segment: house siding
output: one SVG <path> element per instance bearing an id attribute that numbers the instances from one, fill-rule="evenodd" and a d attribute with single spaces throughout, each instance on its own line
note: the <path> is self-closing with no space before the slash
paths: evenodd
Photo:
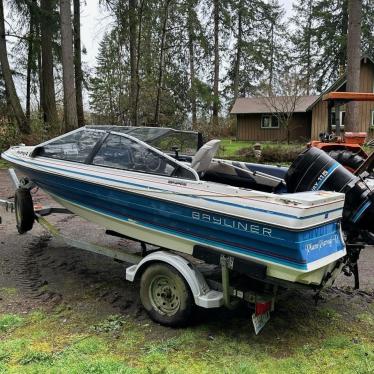
<path id="1" fill-rule="evenodd" d="M 271 129 L 267 129 L 261 128 L 261 114 L 237 114 L 237 139 L 240 140 L 267 141 L 283 141 L 287 140 L 287 131 L 285 128 Z M 295 140 L 303 141 L 310 138 L 310 113 L 295 113 L 291 121 L 290 128 L 290 140 L 296 141 Z"/>
<path id="2" fill-rule="evenodd" d="M 328 103 L 321 100 L 312 108 L 312 139 L 318 139 L 321 132 L 326 132 L 328 129 Z M 374 109 L 374 102 L 359 102 L 359 131 L 367 132 L 370 138 L 374 138 L 374 132 L 370 129 L 371 117 L 371 113 Z M 360 81 L 360 92 L 367 92 L 372 93 L 374 85 L 374 67 L 371 62 L 363 63 L 361 64 Z M 339 110 L 345 110 L 345 106 L 341 106 Z M 343 91 L 345 91 L 345 84 L 343 87 Z"/>
<path id="3" fill-rule="evenodd" d="M 321 132 L 325 132 L 327 131 L 328 119 L 328 105 L 326 101 L 321 100 L 313 107 L 312 112 L 312 124 L 311 139 L 319 139 L 319 135 Z"/>
<path id="4" fill-rule="evenodd" d="M 361 92 L 368 92 L 373 93 L 374 83 L 374 66 L 370 62 L 361 64 L 360 81 L 360 88 Z M 368 134 L 372 139 L 374 136 L 373 131 L 370 131 L 371 113 L 374 109 L 374 102 L 359 102 L 360 122 L 360 131 L 368 132 Z"/>

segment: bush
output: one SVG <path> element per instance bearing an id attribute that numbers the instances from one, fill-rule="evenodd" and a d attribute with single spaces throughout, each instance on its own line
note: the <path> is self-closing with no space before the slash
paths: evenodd
<path id="1" fill-rule="evenodd" d="M 274 144 L 262 144 L 262 155 L 260 160 L 256 160 L 253 146 L 249 147 L 242 148 L 237 151 L 238 158 L 242 161 L 254 162 L 269 163 L 292 163 L 295 159 L 305 148 L 305 146 L 301 144 L 294 145 Z"/>
<path id="2" fill-rule="evenodd" d="M 58 128 L 51 129 L 47 132 L 43 120 L 36 116 L 32 118 L 30 124 L 31 130 L 31 134 L 21 134 L 19 130 L 17 125 L 13 123 L 0 123 L 0 152 L 4 151 L 10 147 L 18 144 L 23 143 L 27 145 L 35 145 L 40 143 L 50 138 L 52 138 L 61 134 Z"/>
<path id="3" fill-rule="evenodd" d="M 0 123 L 0 152 L 1 152 L 7 149 L 12 145 L 15 145 L 21 143 L 21 135 L 18 129 L 18 126 L 14 124 L 10 123 Z"/>
<path id="4" fill-rule="evenodd" d="M 302 145 L 291 145 L 287 146 L 271 145 L 273 146 L 264 147 L 262 151 L 262 157 L 263 161 L 268 162 L 285 162 L 289 163 L 293 162 L 298 155 L 306 148 Z"/>

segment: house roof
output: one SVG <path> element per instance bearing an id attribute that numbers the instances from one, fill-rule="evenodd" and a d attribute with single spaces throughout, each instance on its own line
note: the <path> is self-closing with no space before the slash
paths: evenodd
<path id="1" fill-rule="evenodd" d="M 270 99 L 276 101 L 270 102 L 268 97 L 261 97 L 239 98 L 236 100 L 230 113 L 233 114 L 240 114 L 271 113 L 275 110 L 271 108 L 277 107 L 281 108 L 284 104 L 282 106 L 282 101 L 286 100 L 286 96 L 281 96 Z M 306 112 L 309 107 L 320 97 L 318 96 L 301 96 L 297 101 L 296 106 L 294 112 Z"/>
<path id="2" fill-rule="evenodd" d="M 339 90 L 346 84 L 347 80 L 347 74 L 346 72 L 343 74 L 334 82 L 324 91 L 319 95 L 318 99 L 313 102 L 308 109 L 309 110 L 310 110 L 322 99 L 324 95 L 332 91 L 337 91 Z M 365 63 L 369 62 L 374 65 L 374 59 L 367 55 L 363 55 L 361 58 L 361 63 Z"/>

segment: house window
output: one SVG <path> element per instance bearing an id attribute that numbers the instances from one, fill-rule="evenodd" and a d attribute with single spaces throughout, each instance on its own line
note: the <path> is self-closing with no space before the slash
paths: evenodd
<path id="1" fill-rule="evenodd" d="M 277 117 L 276 117 L 272 115 L 262 115 L 261 120 L 261 128 L 267 129 L 274 128 L 279 128 L 279 123 Z"/>
<path id="2" fill-rule="evenodd" d="M 345 118 L 346 111 L 339 111 L 339 119 L 340 129 L 344 130 Z M 334 130 L 336 129 L 336 124 L 335 119 L 336 117 L 335 112 L 332 112 L 331 115 L 331 129 Z"/>
<path id="3" fill-rule="evenodd" d="M 371 127 L 374 127 L 374 110 L 372 110 L 371 113 Z"/>

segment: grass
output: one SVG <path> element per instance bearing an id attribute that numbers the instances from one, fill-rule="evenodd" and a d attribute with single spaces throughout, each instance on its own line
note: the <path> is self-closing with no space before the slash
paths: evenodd
<path id="1" fill-rule="evenodd" d="M 305 149 L 307 143 L 294 143 L 288 144 L 284 142 L 268 142 L 246 141 L 239 141 L 234 139 L 226 138 L 221 140 L 221 145 L 217 157 L 241 161 L 254 162 L 258 162 L 254 156 L 253 149 L 254 144 L 260 143 L 262 147 L 262 152 L 263 156 L 260 162 L 269 163 L 282 164 L 289 165 L 301 151 Z M 363 146 L 364 151 L 369 154 L 373 153 L 374 147 Z"/>
<path id="2" fill-rule="evenodd" d="M 23 318 L 20 317 L 16 315 L 10 314 L 5 314 L 1 316 L 0 317 L 0 333 L 3 332 L 8 332 L 14 329 L 19 326 L 23 324 Z"/>
<path id="3" fill-rule="evenodd" d="M 10 167 L 10 164 L 6 161 L 0 158 L 0 169 L 6 169 Z"/>
<path id="4" fill-rule="evenodd" d="M 302 143 L 294 143 L 290 144 L 271 142 L 260 142 L 262 149 L 262 157 L 260 162 L 282 164 L 287 164 L 293 161 L 298 154 L 305 148 L 306 144 Z M 259 162 L 254 156 L 253 145 L 259 142 L 251 141 L 239 141 L 232 139 L 222 139 L 219 151 L 217 157 L 241 161 L 254 162 Z"/>
<path id="5" fill-rule="evenodd" d="M 275 315 L 273 320 L 259 336 L 253 335 L 249 323 L 249 318 L 233 317 L 228 319 L 214 320 L 192 327 L 179 330 L 174 330 L 160 327 L 148 321 L 137 321 L 130 317 L 111 316 L 101 319 L 88 313 L 74 312 L 74 307 L 66 310 L 58 309 L 47 314 L 39 311 L 22 317 L 15 315 L 0 315 L 1 326 L 7 326 L 0 330 L 0 373 L 172 373 L 251 373 L 374 373 L 374 332 L 372 328 L 372 311 L 360 316 L 355 324 L 348 325 L 340 314 L 323 308 L 312 317 L 288 321 L 283 326 L 281 321 L 284 317 Z"/>
<path id="6" fill-rule="evenodd" d="M 233 157 L 237 156 L 239 151 L 244 148 L 248 148 L 253 146 L 256 142 L 250 141 L 239 141 L 231 139 L 221 139 L 221 146 L 219 152 L 220 157 L 227 158 Z"/>

